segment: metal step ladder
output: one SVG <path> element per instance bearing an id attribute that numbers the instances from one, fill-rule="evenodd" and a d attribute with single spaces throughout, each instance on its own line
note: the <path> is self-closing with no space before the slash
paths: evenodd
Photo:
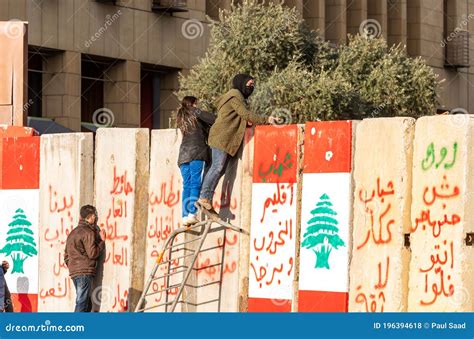
<path id="1" fill-rule="evenodd" d="M 195 305 L 184 300 L 180 300 L 185 287 L 196 288 L 202 287 L 208 285 L 194 286 L 187 284 L 189 278 L 193 270 L 200 270 L 193 267 L 200 253 L 213 248 L 203 250 L 203 246 L 208 234 L 220 231 L 230 230 L 248 235 L 248 232 L 229 223 L 222 220 L 216 215 L 202 208 L 200 210 L 205 217 L 203 221 L 188 227 L 181 227 L 172 232 L 164 244 L 162 250 L 160 251 L 155 264 L 148 278 L 138 303 L 134 312 L 142 312 L 162 307 L 164 307 L 164 312 L 174 312 L 178 303 Z M 155 304 L 149 305 L 145 305 L 146 298 L 160 293 L 165 293 L 165 301 Z M 181 234 L 189 234 L 195 236 L 193 239 L 175 243 L 176 238 Z M 184 274 L 181 283 L 170 284 L 170 278 L 182 273 Z M 163 280 L 162 288 L 156 291 L 151 290 L 152 283 Z M 173 262 L 184 260 L 186 258 L 190 259 L 189 264 L 178 265 L 172 269 Z M 197 247 L 193 249 L 188 248 L 189 244 L 198 242 Z M 160 272 L 160 268 L 164 268 L 165 273 L 161 275 L 156 274 Z M 170 293 L 171 289 L 178 289 L 174 296 Z M 223 249 L 222 262 L 219 264 L 223 265 L 224 253 Z M 216 283 L 222 284 L 222 279 Z M 225 244 L 225 233 L 223 242 Z M 173 257 L 176 252 L 178 256 Z M 218 227 L 213 227 L 216 223 Z M 212 301 L 221 301 L 218 299 Z"/>

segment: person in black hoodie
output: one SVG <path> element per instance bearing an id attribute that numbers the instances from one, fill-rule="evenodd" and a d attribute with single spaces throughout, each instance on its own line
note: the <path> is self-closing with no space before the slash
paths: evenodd
<path id="1" fill-rule="evenodd" d="M 210 151 L 207 142 L 209 130 L 215 120 L 214 115 L 197 108 L 198 101 L 196 97 L 186 95 L 183 99 L 176 118 L 177 128 L 179 128 L 183 137 L 179 152 L 178 163 L 183 179 L 182 202 L 182 215 L 183 219 L 182 224 L 187 227 L 198 222 L 196 217 L 197 209 L 194 204 L 198 200 L 201 187 L 204 168 L 206 163 L 210 163 Z"/>

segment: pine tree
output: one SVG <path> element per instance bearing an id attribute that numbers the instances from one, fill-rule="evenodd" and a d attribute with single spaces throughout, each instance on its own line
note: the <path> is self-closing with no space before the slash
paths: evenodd
<path id="1" fill-rule="evenodd" d="M 315 268 L 323 268 L 330 269 L 329 262 L 329 256 L 333 248 L 337 250 L 339 246 L 345 246 L 344 242 L 338 235 L 339 230 L 338 225 L 339 223 L 336 218 L 337 214 L 333 209 L 333 206 L 328 195 L 327 194 L 323 194 L 316 205 L 316 208 L 311 211 L 312 217 L 308 222 L 308 226 L 303 236 L 304 238 L 302 244 L 303 248 L 312 249 L 316 256 L 316 261 Z"/>
<path id="2" fill-rule="evenodd" d="M 35 243 L 33 231 L 30 229 L 32 224 L 28 221 L 26 216 L 21 208 L 20 208 L 15 211 L 15 215 L 13 217 L 13 221 L 8 224 L 10 228 L 7 233 L 6 244 L 0 251 L 0 253 L 4 253 L 12 258 L 13 262 L 13 266 L 12 273 L 24 273 L 23 265 L 25 260 L 29 257 L 37 255 L 36 243 Z"/>

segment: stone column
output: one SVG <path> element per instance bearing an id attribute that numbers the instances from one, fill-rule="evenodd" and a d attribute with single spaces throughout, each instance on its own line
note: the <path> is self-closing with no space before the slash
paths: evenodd
<path id="1" fill-rule="evenodd" d="M 379 29 L 379 32 L 377 32 L 376 36 L 381 36 L 387 39 L 388 33 L 387 25 L 388 19 L 387 0 L 368 0 L 368 18 L 372 20 L 377 25 L 377 29 Z"/>
<path id="2" fill-rule="evenodd" d="M 347 0 L 327 0 L 325 3 L 325 38 L 333 43 L 340 44 L 346 42 L 347 28 Z"/>
<path id="3" fill-rule="evenodd" d="M 355 35 L 360 33 L 362 27 L 364 27 L 365 22 L 367 19 L 368 9 L 367 0 L 354 0 L 350 2 L 347 11 L 347 30 L 349 34 Z"/>
<path id="4" fill-rule="evenodd" d="M 69 51 L 65 51 L 48 57 L 43 63 L 43 69 L 45 73 L 43 75 L 43 116 L 54 120 L 58 123 L 72 130 L 77 131 L 81 131 L 81 53 Z"/>
<path id="5" fill-rule="evenodd" d="M 387 8 L 388 6 L 388 24 L 387 22 L 388 33 L 387 40 L 389 45 L 399 44 L 406 45 L 407 43 L 407 0 L 398 0 L 396 1 L 388 1 Z"/>
<path id="6" fill-rule="evenodd" d="M 319 0 L 303 0 L 303 17 L 311 29 L 316 30 L 321 37 L 325 39 L 325 1 Z"/>
<path id="7" fill-rule="evenodd" d="M 121 127 L 140 127 L 140 78 L 141 74 L 140 67 L 140 63 L 135 61 L 127 60 L 115 64 L 104 72 L 104 80 L 111 80 L 104 82 L 104 107 L 112 111 L 114 119 L 114 126 Z"/>

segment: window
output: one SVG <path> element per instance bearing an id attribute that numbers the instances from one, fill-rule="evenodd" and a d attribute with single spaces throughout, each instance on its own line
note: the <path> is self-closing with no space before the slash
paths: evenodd
<path id="1" fill-rule="evenodd" d="M 29 51 L 28 56 L 28 100 L 26 104 L 25 110 L 29 116 L 36 117 L 42 117 L 42 85 L 43 79 L 43 56 L 37 51 Z"/>
<path id="2" fill-rule="evenodd" d="M 108 63 L 95 60 L 86 55 L 82 57 L 81 68 L 82 75 L 81 84 L 81 122 L 93 123 L 93 115 L 96 110 L 104 107 L 104 77 L 103 75 L 105 68 L 110 64 Z"/>

